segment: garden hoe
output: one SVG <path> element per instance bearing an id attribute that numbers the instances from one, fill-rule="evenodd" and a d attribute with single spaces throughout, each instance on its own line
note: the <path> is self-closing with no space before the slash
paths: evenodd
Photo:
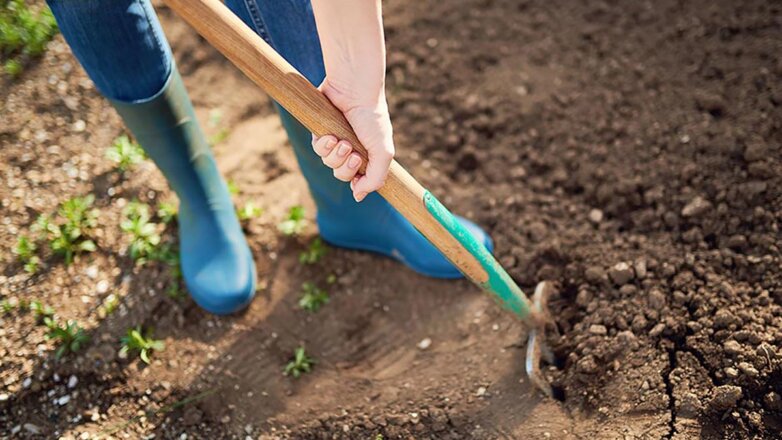
<path id="1" fill-rule="evenodd" d="M 522 291 L 486 248 L 473 237 L 436 198 L 412 177 L 398 162 L 392 161 L 385 185 L 377 191 L 412 223 L 429 240 L 468 278 L 483 289 L 493 294 L 503 306 L 517 315 L 528 326 L 529 332 L 525 368 L 530 380 L 548 396 L 552 396 L 552 388 L 540 370 L 541 358 L 548 363 L 553 363 L 551 351 L 545 346 L 545 332 L 547 328 L 555 328 L 547 309 L 547 298 L 553 290 L 551 283 L 545 281 L 538 284 L 532 299 L 528 299 Z M 331 135 L 349 141 L 367 164 L 368 156 L 343 114 L 315 87 L 260 37 L 249 28 L 219 0 L 164 0 L 166 4 L 185 20 L 244 73 L 305 126 L 316 136 Z"/>

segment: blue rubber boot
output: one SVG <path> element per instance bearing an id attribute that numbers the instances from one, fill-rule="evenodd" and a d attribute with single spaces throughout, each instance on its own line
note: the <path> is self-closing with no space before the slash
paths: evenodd
<path id="1" fill-rule="evenodd" d="M 321 237 L 330 244 L 339 247 L 369 251 L 385 255 L 400 261 L 418 273 L 437 278 L 459 278 L 463 276 L 442 254 L 395 209 L 377 193 L 372 193 L 360 203 L 355 202 L 348 184 L 337 180 L 311 148 L 311 133 L 286 111 L 278 106 L 279 113 L 301 168 L 317 206 L 317 221 Z M 492 252 L 493 246 L 491 239 L 481 228 L 468 220 L 457 216 L 458 220 L 481 242 Z"/>
<path id="2" fill-rule="evenodd" d="M 227 187 L 218 170 L 209 146 L 195 116 L 189 97 L 176 68 L 172 66 L 171 74 L 162 90 L 150 98 L 139 102 L 129 103 L 116 101 L 112 103 L 132 133 L 165 176 L 180 200 L 178 217 L 181 267 L 185 283 L 192 297 L 199 306 L 212 313 L 227 314 L 243 309 L 254 296 L 256 277 L 254 261 L 240 226 Z"/>

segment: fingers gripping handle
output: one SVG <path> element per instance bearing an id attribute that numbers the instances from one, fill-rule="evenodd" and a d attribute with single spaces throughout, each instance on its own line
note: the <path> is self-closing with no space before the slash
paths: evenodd
<path id="1" fill-rule="evenodd" d="M 219 0 L 164 0 L 166 4 L 187 22 L 254 82 L 264 90 L 316 136 L 331 135 L 349 141 L 363 160 L 360 172 L 364 173 L 368 158 L 367 151 L 360 142 L 342 113 L 318 90 L 260 37 L 250 29 Z M 450 212 L 415 180 L 398 162 L 392 161 L 386 183 L 378 192 L 401 213 L 473 282 L 495 294 L 505 306 L 521 317 L 526 318 L 531 312 L 528 299 L 481 243 L 477 242 L 454 218 Z"/>

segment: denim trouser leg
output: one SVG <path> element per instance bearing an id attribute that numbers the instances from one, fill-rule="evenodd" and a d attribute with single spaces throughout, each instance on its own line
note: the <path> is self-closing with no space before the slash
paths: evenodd
<path id="1" fill-rule="evenodd" d="M 160 91 L 172 71 L 172 54 L 154 10 L 148 0 L 47 0 L 62 33 L 77 58 L 102 94 L 112 100 L 130 102 L 147 99 Z"/>

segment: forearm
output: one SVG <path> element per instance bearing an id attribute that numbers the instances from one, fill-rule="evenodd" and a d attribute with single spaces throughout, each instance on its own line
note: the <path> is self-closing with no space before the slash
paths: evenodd
<path id="1" fill-rule="evenodd" d="M 381 4 L 380 0 L 313 0 L 312 4 L 322 49 L 327 81 L 330 86 L 342 94 L 348 94 L 343 98 L 353 106 L 361 105 L 369 107 L 385 103 L 384 81 L 385 75 L 385 43 L 382 23 Z"/>

